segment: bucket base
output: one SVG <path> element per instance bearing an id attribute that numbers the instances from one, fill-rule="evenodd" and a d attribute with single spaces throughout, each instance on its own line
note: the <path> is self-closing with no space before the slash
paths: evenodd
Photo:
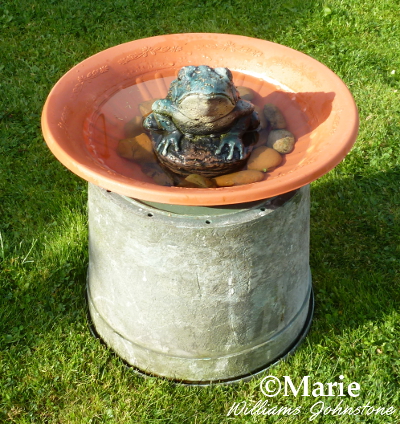
<path id="1" fill-rule="evenodd" d="M 312 287 L 309 299 L 308 312 L 304 326 L 297 338 L 289 348 L 283 354 L 251 373 L 233 378 L 229 379 L 225 379 L 204 381 L 189 381 L 169 379 L 165 377 L 146 372 L 130 364 L 122 358 L 120 358 L 125 364 L 129 368 L 137 375 L 143 378 L 162 378 L 170 380 L 177 384 L 193 386 L 206 386 L 220 384 L 226 385 L 239 383 L 240 381 L 246 382 L 257 377 L 280 362 L 289 358 L 298 348 L 304 340 L 310 329 L 314 312 L 314 307 L 315 303 L 314 298 L 314 293 Z M 106 346 L 108 345 L 97 332 L 88 309 L 87 317 L 89 330 L 93 337 L 98 339 Z M 89 288 L 87 286 L 86 298 L 88 306 L 89 304 Z"/>

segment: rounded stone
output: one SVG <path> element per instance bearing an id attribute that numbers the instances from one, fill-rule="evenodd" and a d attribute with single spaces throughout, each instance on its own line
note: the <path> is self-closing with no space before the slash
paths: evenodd
<path id="1" fill-rule="evenodd" d="M 244 170 L 238 172 L 224 175 L 213 178 L 218 187 L 228 187 L 232 186 L 248 184 L 258 182 L 264 179 L 264 173 L 256 170 Z"/>
<path id="2" fill-rule="evenodd" d="M 249 101 L 253 100 L 253 99 L 255 96 L 255 92 L 251 88 L 243 86 L 237 86 L 236 88 L 239 93 L 241 99 Z"/>
<path id="3" fill-rule="evenodd" d="M 281 155 L 275 150 L 266 146 L 262 146 L 255 149 L 251 154 L 249 159 L 247 163 L 247 168 L 250 170 L 255 170 L 260 171 L 267 172 L 275 168 L 281 164 L 283 159 Z"/>
<path id="4" fill-rule="evenodd" d="M 172 186 L 176 184 L 173 177 L 163 169 L 162 169 L 158 163 L 154 162 L 149 162 L 141 165 L 141 169 L 144 174 L 153 179 L 156 184 L 163 186 Z"/>
<path id="5" fill-rule="evenodd" d="M 272 148 L 278 152 L 282 154 L 287 154 L 292 152 L 294 148 L 295 141 L 295 137 L 290 131 L 284 130 L 273 130 L 269 134 L 267 142 L 267 146 Z"/>
<path id="6" fill-rule="evenodd" d="M 142 133 L 134 137 L 126 139 L 120 140 L 117 147 L 117 151 L 118 155 L 127 159 L 136 160 L 139 162 L 144 161 L 146 162 L 150 161 L 154 162 L 156 160 L 151 141 L 150 137 L 146 134 L 142 132 Z"/>
<path id="7" fill-rule="evenodd" d="M 282 129 L 286 128 L 286 121 L 283 115 L 277 106 L 268 103 L 264 105 L 264 115 L 270 126 L 270 129 L 274 130 L 277 129 Z"/>
<path id="8" fill-rule="evenodd" d="M 184 178 L 178 185 L 179 187 L 200 188 L 215 188 L 216 186 L 215 182 L 213 180 L 206 178 L 203 176 L 196 174 L 191 174 Z"/>
<path id="9" fill-rule="evenodd" d="M 121 157 L 128 159 L 133 160 L 134 156 L 133 149 L 133 145 L 132 138 L 127 138 L 129 139 L 124 139 L 119 141 L 117 148 L 117 154 Z"/>

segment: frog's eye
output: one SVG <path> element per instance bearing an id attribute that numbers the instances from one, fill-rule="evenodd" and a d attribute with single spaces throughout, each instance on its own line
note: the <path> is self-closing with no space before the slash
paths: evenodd
<path id="1" fill-rule="evenodd" d="M 214 69 L 217 74 L 224 78 L 230 80 L 228 81 L 232 81 L 233 77 L 231 71 L 227 68 L 219 67 Z"/>
<path id="2" fill-rule="evenodd" d="M 181 68 L 178 74 L 178 79 L 180 80 L 190 78 L 196 68 L 195 66 L 188 66 Z"/>

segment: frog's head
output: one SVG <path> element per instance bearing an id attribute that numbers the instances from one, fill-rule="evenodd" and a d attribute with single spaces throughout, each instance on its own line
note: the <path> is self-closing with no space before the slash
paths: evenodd
<path id="1" fill-rule="evenodd" d="M 239 97 L 238 93 L 232 81 L 232 74 L 228 68 L 211 68 L 202 64 L 201 66 L 187 66 L 182 68 L 179 72 L 177 79 L 171 83 L 168 97 L 175 105 L 181 113 L 190 119 L 211 122 L 227 115 L 234 109 Z"/>

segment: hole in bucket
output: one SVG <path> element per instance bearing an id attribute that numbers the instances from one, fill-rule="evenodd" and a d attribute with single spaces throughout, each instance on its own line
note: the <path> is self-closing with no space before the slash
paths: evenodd
<path id="1" fill-rule="evenodd" d="M 211 224 L 211 221 L 210 220 L 206 220 L 205 223 L 207 224 Z"/>
<path id="2" fill-rule="evenodd" d="M 261 207 L 260 210 L 261 211 L 263 212 L 267 209 L 265 207 Z"/>
<path id="3" fill-rule="evenodd" d="M 153 213 L 148 213 L 147 216 L 149 217 L 153 217 L 154 216 Z"/>
<path id="4" fill-rule="evenodd" d="M 109 190 L 105 190 L 108 192 L 106 193 L 111 193 L 111 191 Z"/>

